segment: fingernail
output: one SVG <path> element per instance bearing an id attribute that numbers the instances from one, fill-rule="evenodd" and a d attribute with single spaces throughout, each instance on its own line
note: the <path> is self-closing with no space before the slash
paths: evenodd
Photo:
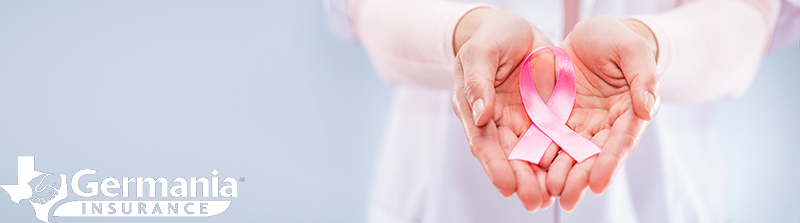
<path id="1" fill-rule="evenodd" d="M 480 99 L 475 100 L 472 106 L 473 107 L 472 112 L 474 113 L 472 113 L 475 124 L 478 125 L 478 120 L 484 109 L 484 102 L 483 100 L 479 98 Z"/>
<path id="2" fill-rule="evenodd" d="M 652 93 L 646 92 L 645 99 L 645 106 L 650 116 L 651 119 L 652 117 L 653 119 L 655 110 L 654 111 L 655 99 Z"/>

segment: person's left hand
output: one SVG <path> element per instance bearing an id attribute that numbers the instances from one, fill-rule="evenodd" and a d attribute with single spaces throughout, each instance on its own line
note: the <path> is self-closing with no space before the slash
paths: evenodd
<path id="1" fill-rule="evenodd" d="M 558 154 L 549 167 L 546 184 L 551 195 L 560 196 L 560 204 L 564 210 L 573 210 L 582 197 L 588 185 L 595 194 L 602 193 L 610 183 L 613 177 L 628 155 L 634 151 L 645 128 L 656 112 L 659 102 L 659 81 L 655 69 L 657 47 L 651 47 L 655 42 L 649 29 L 643 24 L 633 20 L 620 21 L 611 16 L 597 16 L 578 23 L 561 46 L 569 55 L 575 67 L 577 86 L 576 100 L 567 125 L 576 132 L 588 138 L 602 149 L 600 154 L 578 164 L 565 153 Z"/>

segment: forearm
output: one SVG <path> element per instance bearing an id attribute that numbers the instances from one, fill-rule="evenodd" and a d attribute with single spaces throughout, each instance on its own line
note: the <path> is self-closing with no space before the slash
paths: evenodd
<path id="1" fill-rule="evenodd" d="M 661 91 L 663 100 L 669 102 L 699 102 L 740 95 L 746 91 L 754 76 L 766 49 L 778 12 L 779 1 L 730 1 L 709 0 L 690 3 L 675 10 L 660 14 L 633 17 L 649 27 L 656 41 L 658 62 L 658 72 L 661 78 Z"/>
<path id="2" fill-rule="evenodd" d="M 454 62 L 453 37 L 455 28 L 459 20 L 468 12 L 480 6 L 479 4 L 467 4 L 443 1 L 386 0 L 357 1 L 351 15 L 358 36 L 362 44 L 369 55 L 377 73 L 386 81 L 392 84 L 410 84 L 442 89 L 448 89 L 452 87 L 452 70 Z"/>

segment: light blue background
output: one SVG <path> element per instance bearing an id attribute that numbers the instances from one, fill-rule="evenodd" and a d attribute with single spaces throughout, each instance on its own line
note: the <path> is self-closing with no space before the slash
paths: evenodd
<path id="1" fill-rule="evenodd" d="M 0 2 L 0 184 L 16 184 L 16 156 L 35 155 L 37 171 L 72 174 L 86 168 L 98 170 L 95 181 L 107 177 L 210 177 L 211 169 L 219 169 L 221 177 L 246 178 L 239 185 L 239 196 L 224 214 L 208 218 L 52 218 L 50 222 L 220 222 L 241 221 L 274 222 L 363 222 L 370 176 L 387 115 L 391 88 L 378 80 L 361 46 L 335 39 L 326 32 L 321 1 L 38 1 Z M 750 91 L 742 99 L 719 102 L 718 122 L 728 150 L 729 210 L 732 222 L 800 222 L 800 180 L 797 144 L 800 108 L 800 48 L 796 45 L 768 56 Z M 2 222 L 38 222 L 29 204 L 13 204 L 5 192 L 0 192 L 0 216 Z M 71 191 L 67 200 L 78 199 Z"/>

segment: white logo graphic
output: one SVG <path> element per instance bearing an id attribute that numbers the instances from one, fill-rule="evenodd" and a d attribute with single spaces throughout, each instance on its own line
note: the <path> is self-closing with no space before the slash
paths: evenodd
<path id="1" fill-rule="evenodd" d="M 22 200 L 31 198 L 29 201 L 33 207 L 37 218 L 44 222 L 48 222 L 48 218 L 49 212 L 55 203 L 67 197 L 66 178 L 66 174 L 60 174 L 60 182 L 58 190 L 51 184 L 42 185 L 46 179 L 53 179 L 47 177 L 53 175 L 40 172 L 34 170 L 34 157 L 18 157 L 18 185 L 0 185 L 0 187 L 8 192 L 12 201 L 18 203 Z M 40 177 L 42 178 L 33 188 L 29 183 Z M 43 196 L 32 197 L 34 191 Z"/>
<path id="2" fill-rule="evenodd" d="M 69 201 L 58 206 L 54 212 L 53 216 L 58 217 L 165 217 L 169 216 L 190 217 L 214 216 L 224 212 L 230 206 L 231 200 L 219 200 L 238 196 L 238 188 L 237 181 L 229 176 L 220 182 L 217 176 L 220 173 L 216 170 L 211 171 L 212 176 L 210 180 L 205 177 L 190 177 L 188 182 L 186 178 L 177 177 L 170 181 L 165 178 L 140 177 L 106 178 L 100 182 L 90 181 L 80 185 L 82 177 L 95 175 L 98 171 L 91 169 L 83 169 L 74 174 L 69 185 L 75 194 L 84 198 L 94 197 L 101 193 L 106 197 L 122 197 L 122 200 L 111 200 L 93 201 L 89 200 L 75 201 Z M 12 201 L 19 204 L 21 200 L 28 199 L 34 209 L 37 218 L 45 223 L 49 222 L 48 217 L 50 211 L 56 203 L 66 198 L 68 193 L 67 175 L 60 174 L 60 180 L 51 174 L 34 171 L 34 156 L 19 156 L 18 161 L 18 180 L 17 185 L 0 185 L 9 194 Z M 124 199 L 133 194 L 131 188 L 135 188 L 136 198 L 145 197 L 144 189 L 149 188 L 147 197 L 154 198 L 160 189 L 160 198 L 171 198 L 167 200 L 130 200 Z M 205 200 L 191 200 L 198 197 L 200 187 L 202 191 L 201 195 Z"/>

